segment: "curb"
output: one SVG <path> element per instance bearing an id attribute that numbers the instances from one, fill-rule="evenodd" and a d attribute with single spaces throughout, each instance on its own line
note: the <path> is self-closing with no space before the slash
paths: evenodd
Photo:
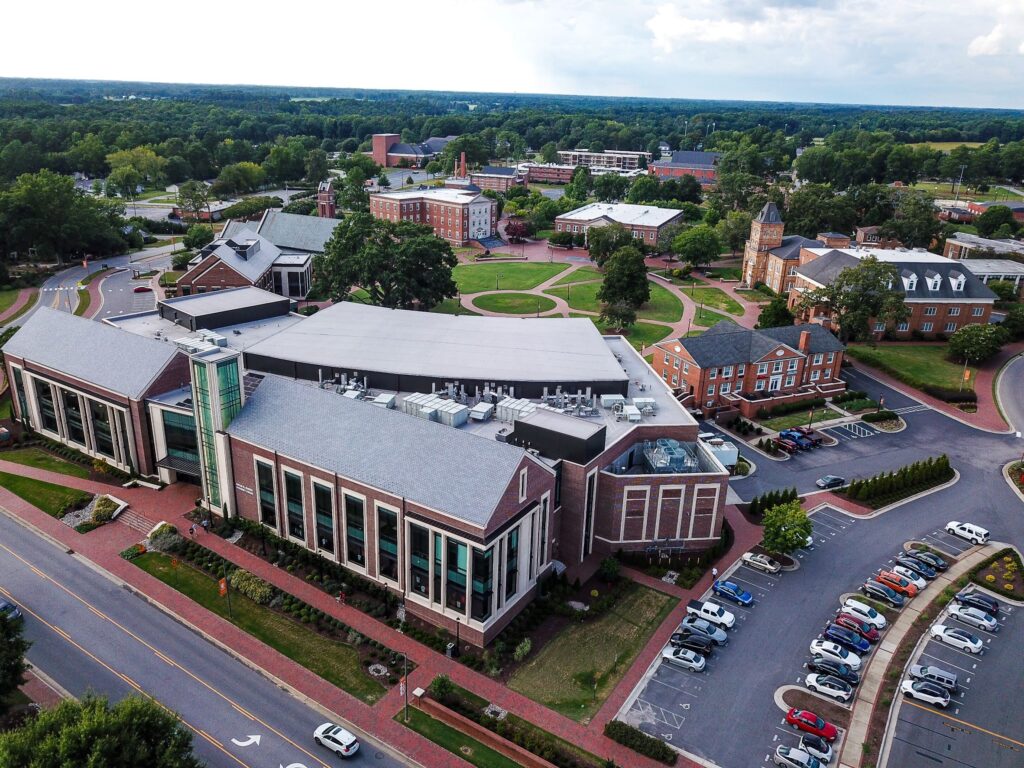
<path id="1" fill-rule="evenodd" d="M 957 483 L 960 479 L 960 473 L 954 468 L 954 477 L 944 483 L 878 509 L 864 515 L 857 515 L 841 508 L 824 502 L 808 511 L 808 515 L 826 506 L 857 520 L 869 520 L 898 508 L 903 505 L 907 504 L 929 495 L 943 490 Z M 801 498 L 813 494 L 801 494 Z"/>
<path id="2" fill-rule="evenodd" d="M 1018 460 L 1013 460 L 1003 465 L 1001 473 L 1005 481 L 1022 502 L 1024 504 L 1024 494 L 1014 481 L 1012 479 L 1009 474 L 1011 466 L 1018 463 Z"/>
<path id="3" fill-rule="evenodd" d="M 1008 426 L 1008 433 L 1013 433 L 1016 427 L 1016 425 L 1010 423 L 1003 410 L 999 397 L 999 388 L 1002 377 L 1006 369 L 1017 360 L 1024 355 L 1024 352 L 1020 352 L 1005 361 L 1000 367 L 993 378 L 992 385 L 992 393 L 993 401 L 1000 416 Z"/>

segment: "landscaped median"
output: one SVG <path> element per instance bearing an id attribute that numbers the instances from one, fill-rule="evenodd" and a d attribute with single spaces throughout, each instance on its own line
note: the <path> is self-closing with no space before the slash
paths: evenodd
<path id="1" fill-rule="evenodd" d="M 854 480 L 846 487 L 835 492 L 857 502 L 879 509 L 950 482 L 957 476 L 944 454 L 902 467 L 894 472 L 882 473 L 863 480 Z"/>

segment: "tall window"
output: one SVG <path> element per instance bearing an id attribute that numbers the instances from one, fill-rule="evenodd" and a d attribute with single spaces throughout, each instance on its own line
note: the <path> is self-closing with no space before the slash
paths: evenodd
<path id="1" fill-rule="evenodd" d="M 346 494 L 344 497 L 346 526 L 347 531 L 346 542 L 347 555 L 349 562 L 365 567 L 365 535 L 364 504 L 363 500 Z"/>
<path id="2" fill-rule="evenodd" d="M 99 453 L 110 458 L 114 458 L 114 448 L 109 417 L 109 409 L 107 405 L 94 400 L 89 400 L 90 417 L 92 422 L 94 442 L 94 449 Z M 196 452 L 194 461 L 198 462 L 198 453 Z M 193 429 L 193 445 L 195 443 Z"/>
<path id="3" fill-rule="evenodd" d="M 396 581 L 398 577 L 398 526 L 397 513 L 388 509 L 378 508 L 378 566 L 380 575 Z"/>
<path id="4" fill-rule="evenodd" d="M 257 461 L 256 470 L 259 500 L 259 509 L 261 522 L 276 529 L 277 525 L 277 506 L 274 483 L 274 472 L 271 466 Z"/>
<path id="5" fill-rule="evenodd" d="M 505 598 L 508 599 L 515 595 L 518 589 L 518 569 L 519 547 L 519 526 L 510 531 L 507 538 L 505 592 Z"/>
<path id="6" fill-rule="evenodd" d="M 430 587 L 430 536 L 428 530 L 416 524 L 410 524 L 409 541 L 410 560 L 409 565 L 409 583 L 412 591 L 424 597 L 429 597 Z"/>
<path id="7" fill-rule="evenodd" d="M 221 428 L 226 428 L 241 408 L 241 391 L 237 358 L 217 364 L 218 392 L 221 408 Z"/>
<path id="8" fill-rule="evenodd" d="M 20 411 L 23 419 L 27 420 L 29 415 L 21 368 L 13 368 L 13 372 L 14 384 L 17 395 Z"/>
<path id="9" fill-rule="evenodd" d="M 587 477 L 585 505 L 585 512 L 583 534 L 582 551 L 583 557 L 589 556 L 591 549 L 591 538 L 596 492 L 596 482 L 597 478 L 596 472 Z M 709 394 L 714 394 L 712 390 Z"/>
<path id="10" fill-rule="evenodd" d="M 471 618 L 480 621 L 486 621 L 491 615 L 492 596 L 493 592 L 492 549 L 484 551 L 474 548 L 472 566 L 472 593 Z"/>
<path id="11" fill-rule="evenodd" d="M 433 568 L 433 602 L 440 603 L 442 598 L 442 590 L 441 590 L 443 566 L 443 547 L 441 534 L 435 533 L 433 536 L 433 549 L 434 553 Z"/>
<path id="12" fill-rule="evenodd" d="M 36 398 L 39 405 L 42 427 L 52 432 L 58 432 L 58 422 L 56 417 L 55 406 L 53 396 L 53 390 L 49 384 L 41 380 L 35 379 Z"/>
<path id="13" fill-rule="evenodd" d="M 465 613 L 468 549 L 466 545 L 453 539 L 447 539 L 446 608 Z"/>
<path id="14" fill-rule="evenodd" d="M 285 471 L 284 477 L 287 529 L 288 535 L 299 539 L 304 539 L 304 516 L 302 486 L 301 476 Z"/>
<path id="15" fill-rule="evenodd" d="M 170 411 L 162 411 L 162 418 L 168 456 L 199 464 L 198 440 L 197 440 L 195 420 L 191 414 L 181 414 Z M 97 443 L 99 446 L 100 439 L 97 427 Z M 94 428 L 97 423 L 95 415 L 93 416 Z M 109 433 L 109 423 L 107 429 Z"/>
<path id="16" fill-rule="evenodd" d="M 80 397 L 76 394 L 66 390 L 62 390 L 62 396 L 69 439 L 81 445 L 86 445 L 85 432 Z"/>
<path id="17" fill-rule="evenodd" d="M 334 542 L 333 488 L 314 482 L 312 486 L 316 527 L 316 537 L 319 548 L 332 553 L 335 551 Z"/>
<path id="18" fill-rule="evenodd" d="M 197 360 L 193 364 L 193 384 L 196 395 L 196 411 L 198 418 L 199 436 L 202 450 L 204 481 L 210 502 L 215 507 L 220 507 L 221 501 L 219 479 L 217 473 L 216 451 L 214 433 L 212 404 L 206 365 Z"/>
<path id="19" fill-rule="evenodd" d="M 545 495 L 541 502 L 540 525 L 539 547 L 538 558 L 538 567 L 543 566 L 547 560 L 547 552 L 548 546 L 547 537 L 549 504 L 548 499 Z"/>

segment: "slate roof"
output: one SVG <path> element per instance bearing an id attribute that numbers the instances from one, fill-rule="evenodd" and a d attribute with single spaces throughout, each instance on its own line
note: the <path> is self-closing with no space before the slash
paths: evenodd
<path id="1" fill-rule="evenodd" d="M 767 202 L 763 207 L 756 218 L 756 222 L 764 223 L 781 224 L 783 223 L 780 212 L 774 202 Z"/>
<path id="2" fill-rule="evenodd" d="M 828 285 L 835 279 L 842 270 L 856 266 L 861 261 L 853 256 L 838 250 L 833 250 L 796 269 L 798 274 L 821 285 Z"/>
<path id="3" fill-rule="evenodd" d="M 527 452 L 522 449 L 458 429 L 344 397 L 328 389 L 267 374 L 226 430 L 230 435 L 316 467 L 383 490 L 481 527 L 486 526 Z"/>
<path id="4" fill-rule="evenodd" d="M 286 213 L 275 210 L 268 210 L 260 224 L 257 232 L 279 248 L 314 253 L 323 253 L 324 248 L 340 221 L 332 218 L 324 218 Z"/>
<path id="5" fill-rule="evenodd" d="M 271 268 L 274 262 L 281 254 L 280 248 L 266 238 L 260 236 L 250 228 L 245 228 L 228 237 L 222 236 L 204 248 L 199 255 L 200 262 L 215 254 L 221 261 L 252 282 L 255 282 Z M 259 240 L 259 249 L 247 257 L 243 257 L 234 246 L 243 247 L 251 240 Z"/>
<path id="6" fill-rule="evenodd" d="M 447 144 L 458 137 L 457 135 L 450 135 L 443 137 L 430 137 L 425 140 L 422 145 L 429 153 L 438 154 L 444 149 Z"/>
<path id="7" fill-rule="evenodd" d="M 387 150 L 388 154 L 408 155 L 420 157 L 440 154 L 444 147 L 457 136 L 452 135 L 444 137 L 430 137 L 423 142 L 417 144 L 401 143 L 401 142 L 390 145 Z"/>
<path id="8" fill-rule="evenodd" d="M 134 334 L 106 324 L 45 307 L 39 307 L 4 347 L 5 353 L 46 367 L 135 400 L 141 399 L 150 385 L 178 353 L 177 348 L 172 345 Z"/>
<path id="9" fill-rule="evenodd" d="M 481 170 L 475 173 L 487 175 L 510 176 L 514 176 L 518 170 L 514 167 L 496 166 L 484 166 Z"/>
<path id="10" fill-rule="evenodd" d="M 770 253 L 784 260 L 795 260 L 799 258 L 799 253 L 802 248 L 812 248 L 819 247 L 823 245 L 821 241 L 797 235 L 789 235 L 782 238 L 782 243 L 780 246 L 770 250 Z"/>
<path id="11" fill-rule="evenodd" d="M 715 166 L 721 157 L 721 153 L 683 150 L 678 150 L 672 152 L 668 159 L 658 161 L 651 164 L 663 167 L 670 167 L 675 166 L 690 167 L 711 168 Z"/>
<path id="12" fill-rule="evenodd" d="M 679 339 L 675 342 L 683 347 L 700 368 L 719 367 L 725 365 L 749 364 L 764 357 L 781 343 L 797 350 L 801 331 L 811 332 L 810 354 L 841 350 L 845 347 L 828 331 L 817 324 L 806 324 L 759 330 L 747 329 L 728 321 L 721 321 L 699 336 Z"/>

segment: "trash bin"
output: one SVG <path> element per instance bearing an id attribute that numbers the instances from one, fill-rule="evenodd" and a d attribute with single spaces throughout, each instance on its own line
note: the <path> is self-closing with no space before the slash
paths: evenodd
<path id="1" fill-rule="evenodd" d="M 448 642 L 446 648 L 446 656 L 449 658 L 453 658 L 453 655 L 455 647 L 455 642 Z"/>

